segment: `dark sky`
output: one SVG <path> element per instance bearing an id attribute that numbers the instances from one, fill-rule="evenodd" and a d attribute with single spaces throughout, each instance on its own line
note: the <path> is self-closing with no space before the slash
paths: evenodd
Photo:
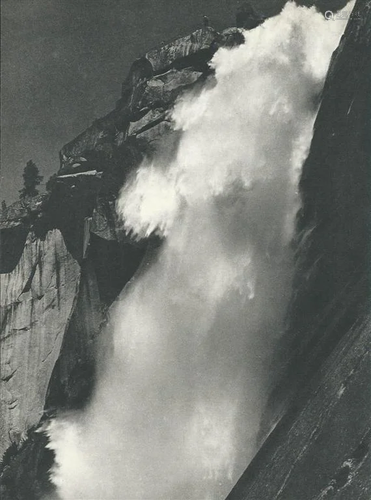
<path id="1" fill-rule="evenodd" d="M 202 25 L 202 15 L 208 15 L 213 26 L 218 29 L 234 25 L 235 13 L 240 0 L 1 0 L 2 20 L 2 81 L 1 85 L 2 107 L 1 199 L 11 202 L 16 200 L 22 184 L 22 173 L 27 160 L 33 159 L 40 169 L 45 181 L 58 169 L 58 152 L 62 146 L 88 127 L 92 121 L 113 109 L 120 96 L 121 85 L 133 60 L 151 48 L 166 40 L 189 33 Z M 254 5 L 261 11 L 268 15 L 279 11 L 286 0 L 255 0 Z"/>

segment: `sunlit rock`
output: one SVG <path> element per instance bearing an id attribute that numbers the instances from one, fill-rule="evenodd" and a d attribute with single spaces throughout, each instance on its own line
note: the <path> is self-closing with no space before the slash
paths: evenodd
<path id="1" fill-rule="evenodd" d="M 212 49 L 213 43 L 217 34 L 217 33 L 212 27 L 206 27 L 200 29 L 187 36 L 177 39 L 158 48 L 153 49 L 145 54 L 146 59 L 150 62 L 154 72 L 157 73 L 162 72 L 173 64 L 189 56 Z"/>
<path id="2" fill-rule="evenodd" d="M 72 310 L 80 279 L 80 267 L 68 252 L 61 234 L 58 230 L 48 232 L 43 242 L 30 233 L 23 251 L 22 257 L 12 272 L 1 275 L 1 292 L 0 296 L 1 306 L 1 407 L 2 412 L 1 427 L 1 454 L 12 441 L 18 442 L 28 429 L 39 422 L 43 414 L 47 389 L 52 371 L 59 356 L 65 330 Z"/>

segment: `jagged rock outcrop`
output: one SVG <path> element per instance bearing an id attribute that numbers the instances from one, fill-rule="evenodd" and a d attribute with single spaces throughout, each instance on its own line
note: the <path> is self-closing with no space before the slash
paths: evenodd
<path id="1" fill-rule="evenodd" d="M 339 47 L 334 54 L 323 93 L 309 155 L 304 165 L 301 183 L 303 206 L 298 219 L 298 255 L 296 285 L 290 313 L 290 327 L 282 355 L 286 369 L 280 383 L 271 396 L 262 436 L 279 422 L 227 500 L 299 499 L 304 500 L 369 500 L 371 490 L 371 393 L 369 389 L 370 374 L 371 316 L 371 263 L 370 259 L 371 225 L 371 194 L 370 183 L 371 161 L 370 139 L 371 133 L 371 0 L 358 0 Z"/>
<path id="2" fill-rule="evenodd" d="M 256 11 L 249 2 L 245 2 L 238 7 L 236 18 L 236 22 L 237 26 L 243 28 L 248 29 L 252 29 L 260 25 L 265 20 L 264 16 Z"/>
<path id="3" fill-rule="evenodd" d="M 31 223 L 39 217 L 41 213 L 43 204 L 46 198 L 45 194 L 26 200 L 16 202 L 0 213 L 0 273 L 8 273 L 14 270 L 22 254 Z"/>
<path id="4" fill-rule="evenodd" d="M 183 67 L 188 63 L 184 60 L 196 54 L 200 57 L 200 52 L 202 55 L 202 51 L 212 51 L 214 45 L 218 34 L 212 27 L 204 27 L 185 37 L 179 38 L 172 42 L 165 44 L 161 48 L 156 48 L 146 53 L 144 57 L 150 62 L 152 70 L 155 74 L 157 74 L 173 67 Z M 205 59 L 210 58 L 208 54 Z"/>
<path id="5" fill-rule="evenodd" d="M 121 98 L 117 103 L 116 108 L 104 117 L 94 122 L 88 129 L 62 148 L 60 155 L 61 165 L 60 174 L 84 171 L 94 168 L 104 170 L 122 145 L 131 137 L 133 146 L 137 137 L 142 140 L 140 149 L 151 144 L 149 150 L 156 149 L 155 138 L 168 131 L 168 112 L 179 95 L 186 90 L 201 84 L 212 74 L 208 63 L 219 46 L 233 46 L 243 43 L 244 37 L 238 28 L 230 28 L 220 33 L 209 27 L 204 27 L 188 36 L 180 38 L 150 51 L 133 63 L 128 76 L 123 85 Z M 157 131 L 149 131 L 154 127 Z"/>

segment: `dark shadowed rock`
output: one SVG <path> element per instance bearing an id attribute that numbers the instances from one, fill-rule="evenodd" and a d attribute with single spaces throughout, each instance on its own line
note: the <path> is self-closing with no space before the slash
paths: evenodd
<path id="1" fill-rule="evenodd" d="M 371 493 L 371 470 L 370 439 L 371 419 L 370 364 L 371 246 L 371 151 L 370 147 L 371 127 L 371 0 L 358 0 L 339 47 L 333 57 L 323 93 L 309 155 L 305 163 L 300 186 L 303 203 L 298 219 L 297 266 L 294 294 L 289 315 L 290 327 L 282 352 L 283 378 L 271 396 L 261 432 L 262 439 L 276 426 L 227 500 L 297 500 L 369 500 Z"/>
<path id="2" fill-rule="evenodd" d="M 227 47 L 231 48 L 240 45 L 244 43 L 245 39 L 243 34 L 243 30 L 236 28 L 228 28 L 223 31 L 218 38 L 217 41 L 218 46 Z"/>
<path id="3" fill-rule="evenodd" d="M 82 262 L 79 289 L 75 293 L 75 301 L 72 313 L 66 326 L 58 358 L 54 364 L 52 373 L 49 378 L 48 390 L 45 400 L 45 410 L 49 415 L 60 409 L 75 409 L 83 407 L 88 401 L 94 386 L 95 376 L 96 340 L 100 332 L 100 328 L 103 320 L 103 313 L 97 279 L 93 264 L 89 258 Z"/>
<path id="4" fill-rule="evenodd" d="M 265 21 L 265 17 L 261 14 L 248 2 L 244 2 L 237 10 L 236 19 L 236 24 L 238 28 L 243 28 L 249 30 L 253 29 L 257 27 Z"/>
<path id="5" fill-rule="evenodd" d="M 3 500 L 37 500 L 41 499 L 56 500 L 60 500 L 50 480 L 50 470 L 54 461 L 54 452 L 47 448 L 48 439 L 44 433 L 39 432 L 41 428 L 31 427 L 27 433 L 24 440 L 20 443 L 13 443 L 7 450 L 5 454 L 0 461 L 0 475 L 1 479 L 0 490 L 0 498 Z"/>
<path id="6" fill-rule="evenodd" d="M 369 500 L 371 490 L 371 430 L 369 381 L 371 377 L 371 363 L 370 352 L 371 324 L 369 321 L 355 326 L 340 343 L 310 383 L 293 403 L 293 405 L 268 439 L 245 473 L 226 500 L 294 500 Z"/>
<path id="7" fill-rule="evenodd" d="M 161 142 L 163 136 L 171 131 L 171 127 L 170 123 L 166 121 L 163 121 L 142 132 L 137 134 L 137 137 L 149 143 Z"/>
<path id="8" fill-rule="evenodd" d="M 293 338 L 293 346 L 299 357 L 305 352 L 306 363 L 312 364 L 318 357 L 318 351 L 324 352 L 332 347 L 358 319 L 369 312 L 371 283 L 370 278 L 371 221 L 369 216 L 371 208 L 371 184 L 370 180 L 371 154 L 370 144 L 371 128 L 370 118 L 371 98 L 371 1 L 358 1 L 339 47 L 333 57 L 323 93 L 321 106 L 315 124 L 315 130 L 309 155 L 304 165 L 300 186 L 303 202 L 303 206 L 298 218 L 298 253 L 296 291 L 291 310 L 291 330 Z M 303 358 L 300 362 L 304 370 Z"/>
<path id="9" fill-rule="evenodd" d="M 0 229 L 0 273 L 9 273 L 14 270 L 21 257 L 24 247 L 29 230 L 28 224 L 19 223 L 13 227 Z"/>

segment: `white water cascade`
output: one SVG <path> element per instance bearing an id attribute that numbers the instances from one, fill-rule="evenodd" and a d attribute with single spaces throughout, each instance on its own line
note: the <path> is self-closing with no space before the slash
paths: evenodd
<path id="1" fill-rule="evenodd" d="M 197 94 L 184 95 L 176 104 L 172 116 L 174 128 L 182 132 L 176 158 L 171 163 L 162 161 L 161 155 L 152 163 L 145 162 L 122 190 L 117 207 L 127 230 L 140 239 L 154 232 L 164 237 L 164 242 L 151 261 L 125 289 L 115 305 L 108 328 L 113 338 L 112 352 L 103 369 L 92 403 L 84 412 L 58 418 L 50 423 L 48 431 L 57 458 L 52 475 L 62 500 L 223 500 L 256 452 L 260 421 L 275 372 L 272 355 L 283 333 L 285 313 L 290 296 L 293 271 L 292 239 L 296 214 L 299 207 L 298 178 L 310 144 L 318 94 L 321 90 L 332 53 L 344 28 L 344 23 L 328 21 L 316 11 L 288 3 L 279 16 L 269 19 L 261 26 L 245 34 L 246 43 L 233 49 L 220 49 L 212 60 L 216 83 Z"/>

